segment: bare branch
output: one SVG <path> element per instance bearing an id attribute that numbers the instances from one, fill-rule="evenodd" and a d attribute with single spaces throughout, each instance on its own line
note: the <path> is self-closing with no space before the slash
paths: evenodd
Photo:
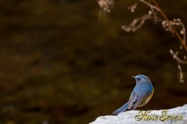
<path id="1" fill-rule="evenodd" d="M 145 4 L 151 8 L 155 9 L 155 10 L 159 11 L 161 10 L 157 7 L 144 0 L 138 0 L 141 2 Z"/>
<path id="2" fill-rule="evenodd" d="M 182 69 L 180 64 L 178 64 L 178 68 L 179 72 L 180 76 L 179 74 L 180 77 L 179 82 L 184 83 L 183 76 L 183 74 Z"/>
<path id="3" fill-rule="evenodd" d="M 187 64 L 187 61 L 185 60 L 180 59 L 178 56 L 178 52 L 174 52 L 171 48 L 170 51 L 170 52 L 173 57 L 173 59 L 175 59 L 178 63 L 183 64 Z"/>
<path id="4" fill-rule="evenodd" d="M 113 8 L 114 4 L 113 0 L 98 0 L 99 7 L 105 12 L 110 13 L 112 8 Z"/>
<path id="5" fill-rule="evenodd" d="M 140 28 L 142 27 L 146 20 L 151 19 L 151 16 L 148 14 L 145 15 L 139 18 L 135 18 L 129 25 L 124 25 L 121 27 L 124 31 L 129 32 L 134 32 Z"/>
<path id="6" fill-rule="evenodd" d="M 180 50 L 184 50 L 182 48 L 187 52 L 186 38 L 186 30 L 185 26 L 181 21 L 179 18 L 174 18 L 173 20 L 169 20 L 165 13 L 163 11 L 160 7 L 156 0 L 136 0 L 136 1 L 132 6 L 128 7 L 131 13 L 135 12 L 136 8 L 137 8 L 138 2 L 140 2 L 144 4 L 150 8 L 150 9 L 147 14 L 144 14 L 143 16 L 133 19 L 133 21 L 128 25 L 124 25 L 121 27 L 124 31 L 129 32 L 134 32 L 141 28 L 147 20 L 154 20 L 155 23 L 161 22 L 162 27 L 167 31 L 171 32 L 173 36 L 176 36 L 179 40 L 181 45 L 180 46 Z M 180 74 L 180 82 L 183 82 L 183 74 L 181 66 L 181 64 L 187 64 L 186 54 L 185 56 L 184 54 L 184 59 L 180 59 L 180 58 L 178 55 L 178 51 L 176 52 L 174 52 L 171 48 L 170 52 L 173 57 L 177 62 L 178 63 L 178 67 Z M 99 5 L 104 11 L 109 13 L 114 4 L 113 0 L 98 0 Z M 159 13 L 160 15 L 157 14 Z"/>
<path id="7" fill-rule="evenodd" d="M 183 72 L 181 66 L 181 64 L 187 64 L 186 57 L 185 55 L 184 58 L 185 60 L 180 59 L 178 56 L 178 52 L 174 52 L 171 48 L 170 52 L 173 57 L 178 63 L 178 68 L 180 76 L 179 82 L 183 83 L 185 81 L 183 79 L 184 75 L 183 77 Z"/>

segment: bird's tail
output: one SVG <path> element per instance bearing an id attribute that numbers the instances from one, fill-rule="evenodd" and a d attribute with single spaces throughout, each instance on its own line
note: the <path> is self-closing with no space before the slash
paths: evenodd
<path id="1" fill-rule="evenodd" d="M 112 113 L 114 114 L 118 114 L 122 112 L 127 110 L 128 108 L 128 102 L 126 103 L 121 107 Z"/>

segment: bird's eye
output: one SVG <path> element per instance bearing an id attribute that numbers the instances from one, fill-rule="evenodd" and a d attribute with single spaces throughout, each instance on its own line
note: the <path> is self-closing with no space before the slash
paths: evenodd
<path id="1" fill-rule="evenodd" d="M 140 78 L 137 78 L 138 81 L 140 81 Z"/>

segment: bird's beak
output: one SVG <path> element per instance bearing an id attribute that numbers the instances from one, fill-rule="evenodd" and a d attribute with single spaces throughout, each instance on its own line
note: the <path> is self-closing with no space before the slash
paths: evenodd
<path id="1" fill-rule="evenodd" d="M 136 78 L 136 76 L 131 76 L 134 78 Z"/>

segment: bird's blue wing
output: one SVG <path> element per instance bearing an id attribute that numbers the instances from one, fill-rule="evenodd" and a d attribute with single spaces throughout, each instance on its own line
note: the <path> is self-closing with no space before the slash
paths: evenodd
<path id="1" fill-rule="evenodd" d="M 153 89 L 152 85 L 142 84 L 140 85 L 138 85 L 134 88 L 130 98 L 129 101 L 133 101 L 131 102 L 130 103 L 129 108 L 133 107 L 133 109 L 137 109 L 135 108 L 140 107 L 146 104 L 150 99 L 150 98 L 149 97 L 153 90 Z M 149 99 L 147 99 L 148 97 Z"/>
<path id="2" fill-rule="evenodd" d="M 128 108 L 128 102 L 126 103 L 121 107 L 112 113 L 114 114 L 118 114 L 122 112 L 127 110 Z"/>
<path id="3" fill-rule="evenodd" d="M 131 94 L 130 98 L 129 99 L 128 105 L 128 109 L 131 109 L 135 104 L 138 98 L 138 93 L 137 93 L 133 91 Z"/>

